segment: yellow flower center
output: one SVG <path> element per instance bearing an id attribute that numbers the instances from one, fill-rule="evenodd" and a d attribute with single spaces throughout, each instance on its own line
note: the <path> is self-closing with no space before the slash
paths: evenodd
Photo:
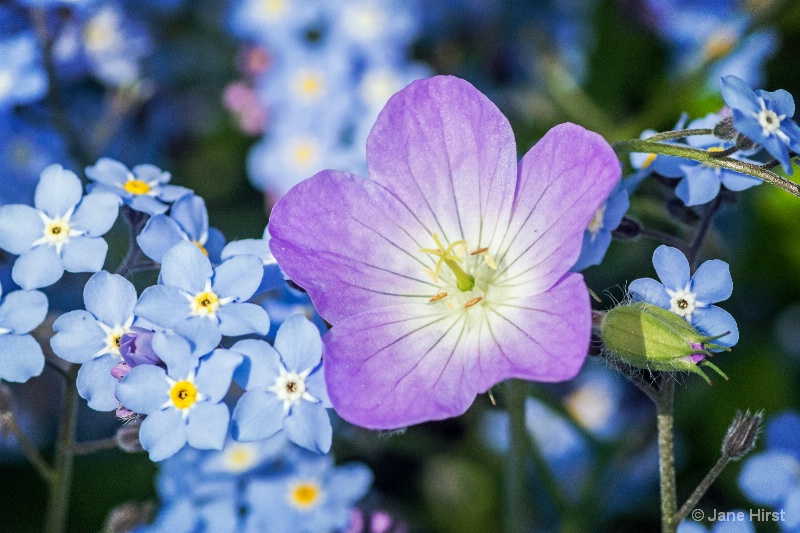
<path id="1" fill-rule="evenodd" d="M 644 169 L 650 166 L 656 158 L 658 154 L 652 153 L 647 156 L 642 165 L 643 170 Z"/>
<path id="2" fill-rule="evenodd" d="M 123 189 L 128 192 L 135 195 L 141 195 L 149 193 L 151 189 L 150 185 L 146 182 L 138 179 L 130 179 L 123 184 Z"/>
<path id="3" fill-rule="evenodd" d="M 256 450 L 257 445 L 250 443 L 244 443 L 232 442 L 226 446 L 223 457 L 224 463 L 229 471 L 237 473 L 245 472 L 253 467 L 257 464 L 259 458 Z"/>
<path id="4" fill-rule="evenodd" d="M 711 36 L 705 44 L 705 56 L 707 60 L 712 61 L 720 59 L 728 55 L 733 49 L 736 43 L 736 38 L 728 32 L 723 32 Z"/>
<path id="5" fill-rule="evenodd" d="M 207 316 L 214 315 L 220 306 L 220 299 L 213 291 L 203 291 L 195 295 L 192 301 L 192 314 L 196 315 Z"/>
<path id="6" fill-rule="evenodd" d="M 192 406 L 196 402 L 198 394 L 197 389 L 193 383 L 189 381 L 179 381 L 173 385 L 170 391 L 170 397 L 175 407 L 179 409 L 186 409 Z"/>
<path id="7" fill-rule="evenodd" d="M 62 244 L 68 241 L 70 236 L 70 224 L 65 220 L 56 218 L 50 220 L 45 224 L 44 235 L 45 239 L 52 244 Z"/>
<path id="8" fill-rule="evenodd" d="M 318 503 L 322 495 L 321 488 L 317 482 L 310 481 L 308 482 L 300 482 L 295 484 L 290 488 L 289 501 L 297 508 L 304 511 L 308 510 Z"/>

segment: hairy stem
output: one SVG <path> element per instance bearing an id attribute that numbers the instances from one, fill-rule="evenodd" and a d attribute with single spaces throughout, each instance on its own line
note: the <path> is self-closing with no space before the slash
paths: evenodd
<path id="1" fill-rule="evenodd" d="M 70 365 L 67 371 L 61 417 L 61 424 L 56 446 L 53 470 L 53 476 L 49 483 L 50 493 L 46 517 L 45 533 L 62 533 L 66 531 L 68 511 L 74 460 L 74 446 L 77 421 L 78 395 L 76 382 L 77 378 L 78 365 Z"/>
<path id="2" fill-rule="evenodd" d="M 142 251 L 136 239 L 143 228 L 147 220 L 147 216 L 143 213 L 134 210 L 127 206 L 123 206 L 123 217 L 128 225 L 129 229 L 129 247 L 125 257 L 117 269 L 115 273 L 127 277 L 139 270 L 138 266 Z"/>
<path id="3" fill-rule="evenodd" d="M 85 442 L 75 443 L 73 450 L 74 455 L 88 455 L 99 452 L 115 449 L 119 448 L 117 439 L 115 435 L 114 437 Z"/>
<path id="4" fill-rule="evenodd" d="M 800 185 L 788 180 L 761 166 L 724 157 L 714 157 L 713 152 L 709 152 L 684 146 L 654 142 L 647 140 L 628 140 L 615 143 L 614 148 L 617 153 L 637 152 L 661 154 L 689 159 L 713 166 L 725 168 L 761 179 L 800 198 Z"/>
<path id="5" fill-rule="evenodd" d="M 673 518 L 673 523 L 678 524 L 694 509 L 702 497 L 721 473 L 730 461 L 730 457 L 723 455 L 707 474 Z"/>
<path id="6" fill-rule="evenodd" d="M 684 129 L 682 130 L 673 130 L 656 134 L 645 139 L 644 140 L 651 142 L 657 142 L 667 140 L 682 138 L 689 136 L 709 135 L 713 135 L 713 129 Z"/>
<path id="7" fill-rule="evenodd" d="M 659 452 L 660 488 L 662 523 L 662 533 L 675 533 L 678 524 L 674 521 L 677 506 L 676 479 L 674 460 L 674 442 L 673 425 L 674 419 L 673 410 L 675 381 L 670 373 L 663 373 L 662 377 L 661 388 L 656 398 L 657 425 Z"/>

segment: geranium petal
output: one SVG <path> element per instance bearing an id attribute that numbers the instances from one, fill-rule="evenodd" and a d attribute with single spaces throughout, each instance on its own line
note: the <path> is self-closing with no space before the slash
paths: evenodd
<path id="1" fill-rule="evenodd" d="M 522 159 L 519 166 L 519 179 L 510 226 L 495 255 L 498 265 L 497 275 L 525 287 L 527 294 L 535 294 L 547 290 L 576 263 L 581 250 L 583 234 L 597 210 L 604 202 L 619 179 L 621 172 L 619 163 L 610 145 L 597 134 L 573 124 L 562 124 L 551 129 Z"/>
<path id="2" fill-rule="evenodd" d="M 422 271 L 431 265 L 419 250 L 434 243 L 421 241 L 425 231 L 411 212 L 381 186 L 369 180 L 341 172 L 324 171 L 292 188 L 273 208 L 269 229 L 271 237 L 270 248 L 280 265 L 292 280 L 307 290 L 320 314 L 331 324 L 365 309 L 397 304 L 411 297 L 425 301 L 439 290 Z"/>
<path id="3" fill-rule="evenodd" d="M 438 76 L 414 82 L 391 97 L 379 115 L 367 141 L 367 158 L 370 177 L 403 201 L 405 207 L 416 216 L 428 239 L 423 246 L 434 246 L 429 234 L 436 232 L 445 240 L 451 242 L 464 238 L 473 248 L 490 246 L 504 237 L 511 211 L 511 203 L 516 185 L 516 144 L 509 122 L 492 102 L 466 81 L 454 77 Z"/>
<path id="4" fill-rule="evenodd" d="M 469 312 L 486 313 L 468 322 L 459 314 L 445 314 L 424 304 L 415 304 L 365 311 L 338 324 L 323 338 L 326 383 L 334 408 L 345 419 L 361 426 L 379 429 L 397 428 L 427 420 L 435 420 L 459 415 L 467 409 L 479 392 L 484 392 L 501 380 L 512 377 L 542 381 L 557 381 L 571 378 L 579 369 L 586 355 L 591 327 L 589 297 L 581 275 L 570 274 L 548 292 L 533 297 L 512 299 L 484 309 L 477 307 Z"/>

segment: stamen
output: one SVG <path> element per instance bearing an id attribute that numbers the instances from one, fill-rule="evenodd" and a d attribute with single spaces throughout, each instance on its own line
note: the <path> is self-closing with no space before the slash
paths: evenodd
<path id="1" fill-rule="evenodd" d="M 464 308 L 468 308 L 473 306 L 483 300 L 483 297 L 477 297 L 469 300 L 464 304 Z"/>
<path id="2" fill-rule="evenodd" d="M 491 269 L 496 270 L 497 266 L 496 262 L 492 256 L 488 253 L 489 247 L 484 247 L 475 250 L 469 254 L 473 256 L 479 255 L 483 255 L 484 261 Z"/>
<path id="3" fill-rule="evenodd" d="M 474 255 L 473 256 L 484 253 L 488 251 L 488 247 L 482 247 L 484 248 L 477 249 L 471 252 L 470 251 L 470 255 Z"/>
<path id="4" fill-rule="evenodd" d="M 443 299 L 443 298 L 447 297 L 448 293 L 444 291 L 442 291 L 437 294 L 431 298 L 430 298 L 429 302 L 436 302 Z"/>

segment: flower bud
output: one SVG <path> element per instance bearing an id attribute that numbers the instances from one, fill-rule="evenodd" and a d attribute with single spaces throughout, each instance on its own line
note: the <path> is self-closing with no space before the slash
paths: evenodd
<path id="1" fill-rule="evenodd" d="M 150 502 L 141 503 L 135 502 L 127 502 L 113 509 L 109 514 L 107 518 L 103 529 L 103 533 L 128 533 L 146 524 L 151 520 L 154 513 L 154 505 Z"/>
<path id="2" fill-rule="evenodd" d="M 612 231 L 612 236 L 617 239 L 632 239 L 638 236 L 641 232 L 641 224 L 637 221 L 628 217 L 624 217 L 618 227 Z"/>
<path id="3" fill-rule="evenodd" d="M 722 455 L 734 461 L 736 461 L 744 457 L 754 448 L 763 417 L 763 411 L 759 411 L 752 415 L 748 409 L 744 414 L 738 411 L 730 425 L 723 440 L 722 449 Z"/>
<path id="4" fill-rule="evenodd" d="M 152 346 L 152 340 L 155 332 L 142 328 L 134 326 L 129 333 L 125 333 L 120 340 L 120 354 L 125 362 L 132 368 L 141 364 L 151 364 L 155 365 L 162 364 L 161 360 L 154 352 Z"/>
<path id="5" fill-rule="evenodd" d="M 734 128 L 732 115 L 731 115 L 724 118 L 717 123 L 713 130 L 713 135 L 719 139 L 728 140 L 734 140 L 740 133 Z"/>
<path id="6" fill-rule="evenodd" d="M 121 426 L 117 431 L 116 438 L 118 447 L 125 452 L 132 453 L 140 452 L 144 450 L 141 444 L 139 437 L 140 423 L 132 423 Z"/>
<path id="7" fill-rule="evenodd" d="M 645 302 L 637 302 L 619 306 L 607 312 L 601 324 L 601 337 L 606 347 L 623 361 L 632 366 L 650 370 L 673 371 L 688 371 L 698 374 L 711 384 L 710 380 L 699 366 L 707 366 L 727 380 L 727 376 L 713 364 L 705 359 L 714 355 L 705 347 L 722 348 L 709 342 L 727 334 L 710 337 L 701 334 L 685 320 L 669 311 Z"/>

